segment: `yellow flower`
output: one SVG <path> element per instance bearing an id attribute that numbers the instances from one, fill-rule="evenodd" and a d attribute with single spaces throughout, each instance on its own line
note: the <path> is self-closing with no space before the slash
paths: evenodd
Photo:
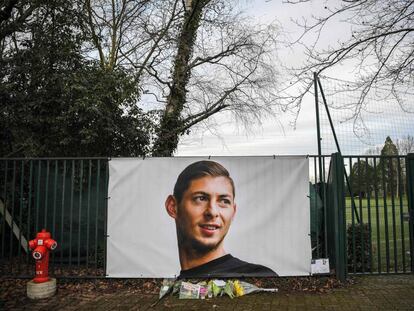
<path id="1" fill-rule="evenodd" d="M 234 285 L 234 289 L 236 297 L 239 297 L 244 295 L 245 294 L 244 291 L 243 287 L 240 284 L 238 280 L 235 280 L 233 284 Z"/>

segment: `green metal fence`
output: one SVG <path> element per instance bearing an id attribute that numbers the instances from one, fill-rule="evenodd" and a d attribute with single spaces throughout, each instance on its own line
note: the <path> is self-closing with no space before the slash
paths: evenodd
<path id="1" fill-rule="evenodd" d="M 414 155 L 402 156 L 341 156 L 339 153 L 331 156 L 311 157 L 311 174 L 315 177 L 310 189 L 311 207 L 311 230 L 313 253 L 313 258 L 320 258 L 329 257 L 335 272 L 339 277 L 338 268 L 343 276 L 347 273 L 352 274 L 375 274 L 408 273 L 414 272 L 414 236 L 413 224 L 414 214 L 413 200 L 414 186 Z M 344 230 L 337 231 L 342 221 L 339 216 L 342 211 L 338 204 L 338 200 L 342 200 L 344 207 Z M 346 253 L 346 260 L 337 263 L 335 259 L 336 255 L 342 258 L 342 253 Z M 344 241 L 343 250 L 337 248 L 339 241 Z M 341 159 L 343 165 L 338 167 L 336 158 Z M 331 180 L 337 180 L 340 175 L 339 183 Z"/>
<path id="2" fill-rule="evenodd" d="M 314 160 L 315 166 L 314 172 L 315 180 L 313 186 L 320 197 L 324 216 L 323 220 L 317 218 L 317 222 L 324 222 L 324 237 L 335 233 L 329 232 L 327 223 L 337 220 L 329 216 L 335 200 L 329 200 L 331 193 L 336 191 L 339 186 L 334 187 L 327 190 L 326 181 L 334 175 L 338 177 L 336 165 L 326 165 L 326 157 L 322 156 L 322 141 L 329 141 L 339 153 L 332 155 L 344 162 L 344 174 L 343 178 L 344 190 L 343 196 L 345 204 L 346 244 L 347 263 L 345 267 L 338 267 L 354 274 L 360 273 L 364 274 L 403 273 L 414 272 L 414 245 L 414 211 L 413 203 L 414 181 L 414 155 L 387 155 L 375 156 L 359 155 L 342 156 L 341 148 L 326 96 L 318 75 L 314 72 L 315 104 L 316 108 L 318 155 Z M 321 137 L 320 113 L 323 113 L 330 128 L 329 133 Z M 323 246 L 325 256 L 336 245 L 330 245 L 326 238 Z M 325 109 L 320 111 L 319 105 L 320 98 Z M 333 170 L 326 171 L 324 167 L 329 167 Z M 321 253 L 313 254 L 317 258 Z M 330 101 L 330 105 L 336 106 Z"/>
<path id="3" fill-rule="evenodd" d="M 24 276 L 33 274 L 33 263 L 27 245 L 27 241 L 34 238 L 37 232 L 44 228 L 51 232 L 53 238 L 58 241 L 58 248 L 52 252 L 50 264 L 51 272 L 57 275 L 69 276 L 73 275 L 104 276 L 106 245 L 105 235 L 106 229 L 106 218 L 108 169 L 107 158 L 84 158 L 23 159 L 15 158 L 13 159 L 0 159 L 0 257 L 2 274 Z"/>
<path id="4" fill-rule="evenodd" d="M 338 279 L 345 280 L 347 273 L 346 264 L 347 260 L 346 251 L 346 223 L 345 202 L 344 195 L 345 191 L 344 178 L 344 166 L 343 159 L 339 153 L 337 153 L 332 155 L 328 177 L 326 196 L 327 211 L 326 216 L 327 229 L 326 233 L 328 237 L 328 257 Z"/>
<path id="5" fill-rule="evenodd" d="M 310 185 L 309 193 L 310 201 L 310 214 L 311 234 L 312 256 L 314 259 L 321 258 L 328 258 L 328 245 L 327 224 L 326 220 L 327 214 L 327 189 L 328 191 L 327 183 L 329 167 L 331 159 L 331 156 L 309 156 L 309 163 Z"/>
<path id="6" fill-rule="evenodd" d="M 313 258 L 330 258 L 336 275 L 342 278 L 347 272 L 351 274 L 396 273 L 409 273 L 414 271 L 413 251 L 414 247 L 414 155 L 404 156 L 341 156 L 337 154 L 330 156 L 310 156 L 310 213 L 312 254 Z M 29 276 L 33 274 L 33 261 L 27 248 L 27 241 L 34 238 L 37 232 L 45 227 L 60 244 L 51 257 L 51 273 L 57 276 L 84 277 L 104 277 L 106 261 L 106 228 L 108 165 L 108 158 L 74 158 L 16 159 L 0 159 L 0 267 L 2 275 Z M 343 211 L 344 217 L 339 217 Z"/>
<path id="7" fill-rule="evenodd" d="M 345 156 L 344 160 L 349 176 L 350 183 L 345 197 L 346 207 L 348 269 L 349 273 L 400 273 L 413 272 L 411 265 L 413 240 L 409 237 L 413 224 L 409 216 L 410 210 L 407 193 L 413 189 L 408 187 L 407 180 L 411 180 L 414 176 L 407 171 L 408 158 L 404 156 Z"/>

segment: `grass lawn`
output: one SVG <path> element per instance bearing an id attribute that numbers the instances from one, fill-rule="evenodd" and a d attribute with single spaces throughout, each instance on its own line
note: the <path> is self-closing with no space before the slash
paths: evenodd
<path id="1" fill-rule="evenodd" d="M 385 200 L 380 196 L 377 201 L 373 198 L 368 199 L 355 197 L 354 200 L 357 211 L 353 211 L 351 197 L 346 197 L 346 220 L 347 224 L 357 223 L 356 212 L 363 223 L 370 225 L 370 243 L 357 243 L 362 235 L 361 231 L 355 232 L 349 238 L 353 239 L 352 247 L 348 251 L 353 259 L 358 258 L 361 253 L 366 254 L 371 260 L 372 269 L 365 267 L 364 271 L 380 272 L 388 272 L 386 271 L 397 272 L 410 270 L 409 239 L 409 225 L 408 218 L 403 216 L 408 214 L 408 206 L 406 197 L 396 197 L 393 201 L 390 197 Z M 358 248 L 359 244 L 364 249 L 367 253 Z"/>

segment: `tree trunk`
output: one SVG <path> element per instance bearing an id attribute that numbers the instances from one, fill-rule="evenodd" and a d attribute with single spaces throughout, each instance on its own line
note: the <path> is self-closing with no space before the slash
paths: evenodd
<path id="1" fill-rule="evenodd" d="M 158 131 L 157 136 L 153 149 L 152 156 L 171 156 L 178 146 L 179 138 L 183 124 L 181 115 L 186 99 L 187 87 L 191 72 L 190 73 L 189 63 L 193 50 L 203 10 L 206 5 L 210 0 L 194 0 L 191 5 L 191 9 L 186 12 L 182 28 L 178 40 L 177 53 L 175 59 L 173 75 L 171 88 L 164 113 L 160 123 L 160 127 Z"/>

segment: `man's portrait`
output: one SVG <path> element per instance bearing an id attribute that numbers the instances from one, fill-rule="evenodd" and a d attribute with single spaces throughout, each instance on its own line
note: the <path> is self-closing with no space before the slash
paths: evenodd
<path id="1" fill-rule="evenodd" d="M 305 156 L 286 157 L 268 156 L 250 157 L 210 157 L 122 158 L 109 160 L 109 174 L 106 242 L 107 276 L 112 277 L 179 278 L 184 279 L 292 276 L 309 275 L 312 257 L 310 238 L 309 163 Z"/>
<path id="2" fill-rule="evenodd" d="M 224 248 L 224 241 L 237 210 L 235 199 L 235 185 L 227 170 L 219 163 L 212 161 L 198 161 L 187 166 L 179 175 L 175 185 L 173 195 L 169 195 L 166 200 L 165 205 L 168 214 L 175 220 L 177 233 L 179 256 L 181 267 L 180 278 L 241 276 L 278 276 L 275 272 L 266 267 L 245 262 L 227 253 Z"/>

